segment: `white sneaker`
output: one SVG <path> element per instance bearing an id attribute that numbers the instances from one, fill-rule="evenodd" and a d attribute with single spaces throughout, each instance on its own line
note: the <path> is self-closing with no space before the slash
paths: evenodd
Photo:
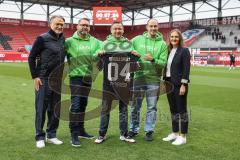
<path id="1" fill-rule="evenodd" d="M 125 141 L 131 143 L 135 143 L 136 141 L 134 139 L 129 137 L 130 136 L 125 136 L 121 135 L 119 139 L 122 141 Z"/>
<path id="2" fill-rule="evenodd" d="M 181 145 L 186 144 L 186 137 L 178 136 L 174 142 L 171 143 L 174 145 Z"/>
<path id="3" fill-rule="evenodd" d="M 54 145 L 59 145 L 63 144 L 63 142 L 57 138 L 49 138 L 51 139 L 47 138 L 46 137 L 46 142 L 49 143 L 56 144 Z"/>
<path id="4" fill-rule="evenodd" d="M 99 136 L 95 141 L 96 144 L 99 144 L 103 142 L 104 140 L 105 142 L 106 136 L 102 137 L 104 136 Z"/>
<path id="5" fill-rule="evenodd" d="M 166 137 L 161 140 L 168 142 L 169 141 L 175 140 L 177 137 L 178 136 L 174 133 L 169 134 L 167 137 Z"/>
<path id="6" fill-rule="evenodd" d="M 36 142 L 36 147 L 39 148 L 44 148 L 45 146 L 44 140 L 39 140 L 37 141 Z"/>

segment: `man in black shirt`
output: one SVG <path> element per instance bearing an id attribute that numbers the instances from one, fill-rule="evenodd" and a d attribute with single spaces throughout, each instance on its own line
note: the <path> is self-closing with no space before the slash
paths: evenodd
<path id="1" fill-rule="evenodd" d="M 230 56 L 230 66 L 229 70 L 233 69 L 231 68 L 235 69 L 235 55 L 233 54 L 228 55 Z"/>
<path id="2" fill-rule="evenodd" d="M 110 112 L 112 108 L 112 104 L 113 100 L 119 100 L 119 120 L 120 136 L 120 140 L 132 143 L 136 141 L 128 136 L 128 111 L 127 107 L 129 100 L 130 96 L 131 76 L 131 72 L 134 70 L 136 63 L 130 63 L 133 62 L 137 62 L 137 53 L 133 52 L 131 42 L 122 36 L 124 32 L 123 26 L 121 22 L 114 22 L 111 27 L 111 33 L 103 43 L 103 55 L 98 55 L 102 58 L 98 66 L 103 69 L 104 76 L 103 85 L 103 91 L 102 106 L 100 126 L 99 133 L 99 137 L 95 141 L 95 143 L 100 144 L 106 139 L 106 135 L 108 127 L 110 116 Z"/>
<path id="3" fill-rule="evenodd" d="M 129 52 L 118 52 L 108 53 L 106 52 L 101 58 L 99 65 L 98 63 L 98 68 L 103 69 L 103 91 L 102 104 L 101 121 L 99 133 L 100 136 L 96 139 L 95 143 L 100 143 L 104 140 L 108 127 L 110 116 L 110 112 L 112 108 L 112 103 L 115 99 L 119 101 L 119 120 L 120 136 L 120 140 L 124 140 L 131 143 L 135 142 L 135 140 L 128 137 L 127 132 L 128 134 L 128 115 L 127 106 L 131 97 L 131 94 L 133 74 L 134 71 L 138 70 L 139 66 L 138 61 L 137 63 L 138 58 Z"/>
<path id="4" fill-rule="evenodd" d="M 103 69 L 103 73 L 104 77 L 103 82 L 103 91 L 107 91 L 113 93 L 116 97 L 116 99 L 120 100 L 127 104 L 128 104 L 131 92 L 129 90 L 132 86 L 133 72 L 139 69 L 138 57 L 137 57 L 133 55 L 129 52 L 121 53 L 116 52 L 114 53 L 107 53 L 101 57 L 101 61 Z"/>

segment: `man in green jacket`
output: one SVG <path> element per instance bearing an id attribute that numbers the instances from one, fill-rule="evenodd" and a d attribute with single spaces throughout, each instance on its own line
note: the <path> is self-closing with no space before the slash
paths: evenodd
<path id="1" fill-rule="evenodd" d="M 160 82 L 162 70 L 166 64 L 167 60 L 167 45 L 163 39 L 162 34 L 157 30 L 159 29 L 157 19 L 150 19 L 147 23 L 146 30 L 147 28 L 147 32 L 145 32 L 141 35 L 134 37 L 132 40 L 133 47 L 136 52 L 142 56 L 139 61 L 141 64 L 141 70 L 135 72 L 134 77 L 134 90 L 133 103 L 131 107 L 130 129 L 129 136 L 133 137 L 138 134 L 140 126 L 140 111 L 142 104 L 143 98 L 146 93 L 147 109 L 145 127 L 144 129 L 146 133 L 145 139 L 148 141 L 153 141 L 152 135 L 155 125 L 157 109 L 156 105 L 159 97 Z"/>
<path id="2" fill-rule="evenodd" d="M 101 42 L 89 34 L 90 28 L 90 22 L 88 18 L 83 18 L 78 21 L 77 30 L 72 37 L 68 38 L 65 43 L 65 48 L 69 65 L 70 88 L 71 92 L 71 98 L 70 121 L 69 125 L 71 133 L 71 140 L 72 146 L 76 147 L 80 147 L 80 142 L 77 136 L 84 138 L 91 139 L 95 136 L 90 135 L 85 131 L 84 124 L 84 117 L 87 104 L 88 100 L 88 96 L 91 88 L 92 79 L 93 63 L 96 57 L 95 56 L 101 46 Z"/>

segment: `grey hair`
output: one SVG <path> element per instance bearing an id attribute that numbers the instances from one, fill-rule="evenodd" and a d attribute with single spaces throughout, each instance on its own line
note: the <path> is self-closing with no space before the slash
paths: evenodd
<path id="1" fill-rule="evenodd" d="M 65 23 L 65 18 L 63 16 L 59 15 L 53 15 L 50 19 L 49 21 L 50 25 L 55 18 L 59 18 L 63 20 Z"/>

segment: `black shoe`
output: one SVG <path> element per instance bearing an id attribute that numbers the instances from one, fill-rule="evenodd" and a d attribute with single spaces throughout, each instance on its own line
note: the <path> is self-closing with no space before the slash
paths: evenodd
<path id="1" fill-rule="evenodd" d="M 74 147 L 80 147 L 81 145 L 77 135 L 72 135 L 71 140 L 71 145 Z"/>
<path id="2" fill-rule="evenodd" d="M 150 131 L 146 133 L 145 140 L 148 141 L 152 141 L 153 140 L 152 133 L 153 135 L 153 131 Z"/>
<path id="3" fill-rule="evenodd" d="M 129 130 L 128 136 L 131 138 L 133 138 L 138 135 L 138 133 L 130 131 Z"/>
<path id="4" fill-rule="evenodd" d="M 88 132 L 82 132 L 84 133 L 80 133 L 78 136 L 79 138 L 92 139 L 94 138 L 94 136 L 87 133 Z"/>

